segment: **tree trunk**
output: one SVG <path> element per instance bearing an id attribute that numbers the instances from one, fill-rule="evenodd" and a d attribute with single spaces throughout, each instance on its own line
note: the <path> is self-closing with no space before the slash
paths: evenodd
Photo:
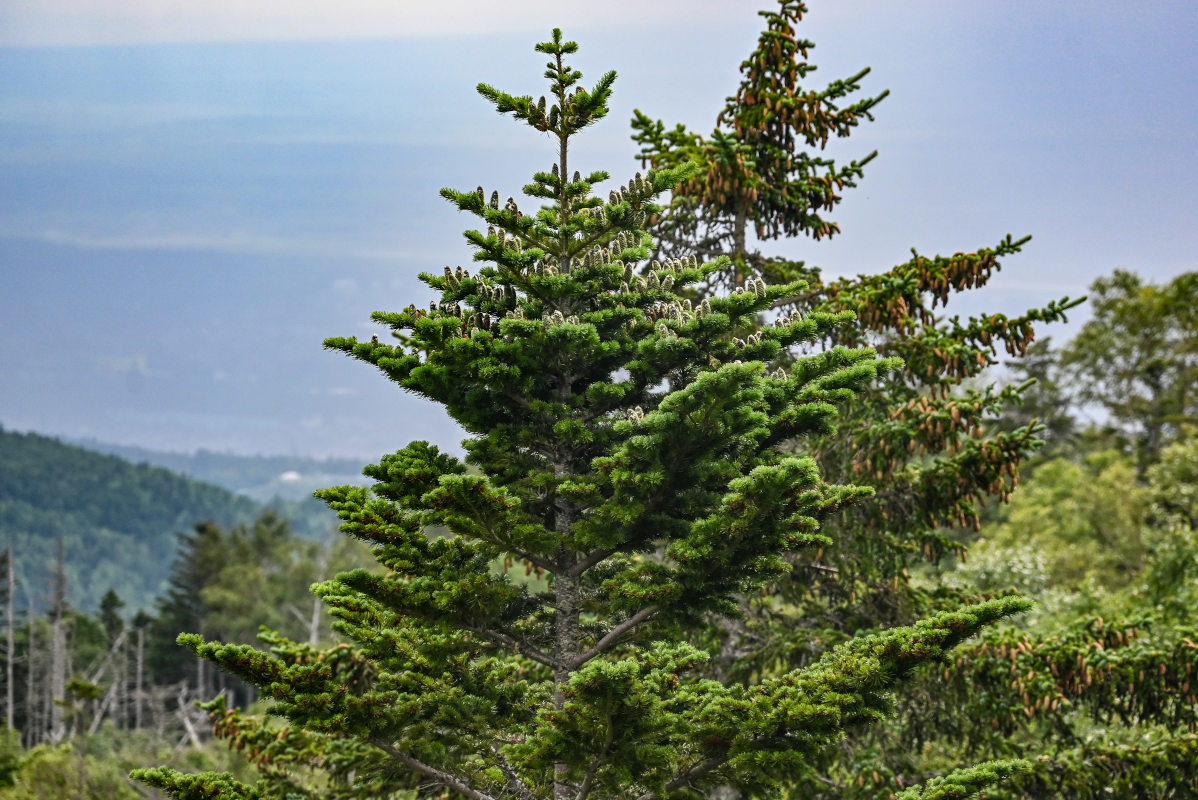
<path id="1" fill-rule="evenodd" d="M 144 672 L 144 657 L 145 643 L 144 638 L 145 628 L 142 626 L 137 629 L 136 661 L 135 668 L 134 711 L 134 729 L 141 730 L 143 723 L 142 713 L 144 688 L 143 684 Z"/>
<path id="2" fill-rule="evenodd" d="M 734 263 L 734 285 L 740 287 L 744 285 L 746 278 L 747 251 L 746 238 L 747 216 L 746 210 L 742 206 L 737 209 L 734 225 L 733 236 L 734 237 L 732 258 Z"/>
<path id="3" fill-rule="evenodd" d="M 53 620 L 51 634 L 51 660 L 49 680 L 50 729 L 49 734 L 51 742 L 56 743 L 61 741 L 65 736 L 64 702 L 66 698 L 67 651 L 65 614 L 66 586 L 63 543 L 59 537 L 54 578 L 53 603 Z"/>
<path id="4" fill-rule="evenodd" d="M 15 566 L 13 562 L 14 553 L 11 541 L 7 550 L 7 574 L 6 621 L 6 725 L 9 730 L 14 730 L 14 674 L 15 640 L 14 622 L 15 612 Z"/>
<path id="5" fill-rule="evenodd" d="M 32 599 L 27 597 L 28 612 L 27 617 L 27 628 L 28 632 L 26 657 L 26 694 L 25 703 L 26 729 L 24 739 L 26 747 L 30 748 L 38 743 L 38 727 L 40 710 L 38 706 L 35 679 L 35 632 L 37 619 Z"/>

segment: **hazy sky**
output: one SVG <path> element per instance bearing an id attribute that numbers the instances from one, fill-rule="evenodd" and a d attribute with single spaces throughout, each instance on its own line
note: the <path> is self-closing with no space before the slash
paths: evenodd
<path id="1" fill-rule="evenodd" d="M 459 231 L 472 223 L 436 197 L 439 186 L 486 186 L 510 195 L 552 159 L 550 143 L 495 115 L 472 89 L 481 80 L 521 93 L 541 94 L 542 57 L 531 49 L 556 24 L 583 45 L 577 63 L 591 79 L 610 67 L 620 71 L 611 116 L 584 137 L 580 163 L 622 177 L 636 168 L 627 122 L 633 109 L 708 131 L 759 29 L 754 3 L 725 1 L 567 3 L 104 0 L 4 0 L 0 10 L 0 425 L 154 447 L 375 457 L 420 437 L 454 448 L 460 436 L 437 408 L 402 393 L 369 368 L 319 348 L 326 335 L 371 335 L 368 313 L 429 299 L 414 274 L 470 260 Z M 833 150 L 840 158 L 881 151 L 836 215 L 845 233 L 833 241 L 766 244 L 837 274 L 880 271 L 910 254 L 975 250 L 1011 233 L 1036 237 L 991 286 L 963 302 L 959 312 L 1018 311 L 1085 288 L 1096 277 L 1123 266 L 1161 281 L 1196 267 L 1198 181 L 1198 5 L 1178 3 L 814 0 L 805 26 L 824 82 L 872 65 L 866 91 L 892 90 L 871 123 Z"/>

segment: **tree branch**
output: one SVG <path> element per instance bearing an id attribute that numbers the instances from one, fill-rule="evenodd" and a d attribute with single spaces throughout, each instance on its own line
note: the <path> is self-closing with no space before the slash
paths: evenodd
<path id="1" fill-rule="evenodd" d="M 574 564 L 566 573 L 570 577 L 579 577 L 588 569 L 594 566 L 615 553 L 618 552 L 618 548 L 604 548 L 593 551 L 588 555 Z"/>
<path id="2" fill-rule="evenodd" d="M 492 745 L 490 749 L 496 761 L 507 780 L 509 786 L 521 800 L 536 800 L 536 796 L 531 789 L 519 776 L 512 767 L 498 747 Z"/>
<path id="3" fill-rule="evenodd" d="M 588 661 L 604 652 L 617 638 L 649 618 L 660 610 L 660 606 L 655 604 L 644 608 L 631 617 L 616 626 L 600 639 L 594 646 L 571 661 L 567 666 L 572 670 L 579 668 Z"/>
<path id="4" fill-rule="evenodd" d="M 486 531 L 491 538 L 484 540 L 503 548 L 510 553 L 544 570 L 552 571 L 554 567 L 553 563 L 532 553 L 527 552 L 512 545 L 510 541 L 506 541 L 497 534 L 493 526 L 477 518 L 475 519 Z"/>
<path id="5" fill-rule="evenodd" d="M 434 780 L 441 784 L 474 800 L 499 800 L 494 797 L 472 787 L 462 779 L 428 765 L 409 755 L 400 751 L 389 743 L 371 738 L 370 743 L 409 768 Z"/>
<path id="6" fill-rule="evenodd" d="M 602 748 L 592 759 L 587 768 L 583 781 L 578 790 L 575 800 L 587 800 L 602 761 L 608 754 L 614 738 L 614 732 L 609 704 L 606 719 L 606 727 L 605 736 Z"/>
<path id="7" fill-rule="evenodd" d="M 684 787 L 691 781 L 715 769 L 723 764 L 728 760 L 729 756 L 725 754 L 710 757 L 696 764 L 666 784 L 665 793 L 670 794 Z M 646 792 L 636 800 L 656 800 L 660 796 L 655 792 Z"/>
<path id="8" fill-rule="evenodd" d="M 589 764 L 583 781 L 576 796 L 576 800 L 585 800 L 589 794 L 592 785 L 598 768 L 598 759 L 595 759 Z"/>
<path id="9" fill-rule="evenodd" d="M 509 648 L 517 654 L 525 656 L 537 662 L 556 670 L 561 669 L 562 665 L 555 659 L 511 634 L 489 629 L 462 625 L 462 630 L 478 635 L 491 641 Z"/>

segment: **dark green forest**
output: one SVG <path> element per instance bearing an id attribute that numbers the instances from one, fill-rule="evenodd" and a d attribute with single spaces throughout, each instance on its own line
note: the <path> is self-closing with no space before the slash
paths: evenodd
<path id="1" fill-rule="evenodd" d="M 46 609 L 58 542 L 62 542 L 68 598 L 75 607 L 93 612 L 107 590 L 118 588 L 132 608 L 150 608 L 164 588 L 177 546 L 177 534 L 204 520 L 227 526 L 252 519 L 262 510 L 256 502 L 217 487 L 188 479 L 175 473 L 74 447 L 34 433 L 19 433 L 0 429 L 0 537 L 12 544 L 22 605 Z"/>
<path id="2" fill-rule="evenodd" d="M 963 293 L 980 296 L 1029 240 L 1012 236 L 946 257 L 918 253 L 885 270 L 838 277 L 768 251 L 779 238 L 844 236 L 832 214 L 877 154 L 834 160 L 823 148 L 883 112 L 886 91 L 865 91 L 869 70 L 813 87 L 801 2 L 783 0 L 762 15 L 763 30 L 709 135 L 637 111 L 631 125 L 642 172 L 600 198 L 607 173 L 569 173 L 572 138 L 606 115 L 614 72 L 583 88 L 560 30 L 536 48 L 548 61 L 549 99 L 477 87 L 497 111 L 560 143 L 558 161 L 524 188 L 539 212 L 492 192 L 444 189 L 443 196 L 486 228 L 465 234 L 483 267 L 420 276 L 440 297 L 429 308 L 375 313 L 384 336 L 329 338 L 326 347 L 378 368 L 388 380 L 440 403 L 470 435 L 462 460 L 416 441 L 364 468 L 370 483 L 321 490 L 348 535 L 332 536 L 309 506 L 264 506 L 162 470 L 28 435 L 0 431 L 0 522 L 13 541 L 4 592 L 7 737 L 0 751 L 0 798 L 145 798 L 577 800 L 770 797 L 863 800 L 966 798 L 1198 798 L 1198 299 L 1198 271 L 1156 285 L 1122 268 L 1019 314 L 954 315 Z"/>
<path id="3" fill-rule="evenodd" d="M 336 523 L 332 514 L 309 497 L 302 501 L 274 499 L 265 504 L 221 487 L 187 477 L 168 470 L 70 445 L 39 434 L 7 431 L 0 427 L 0 542 L 12 544 L 21 607 L 47 608 L 58 543 L 62 542 L 68 601 L 76 608 L 94 612 L 106 590 L 118 589 L 130 610 L 151 609 L 166 587 L 178 535 L 202 521 L 227 526 L 251 521 L 270 507 L 290 520 L 297 535 L 322 540 Z M 246 469 L 238 470 L 236 457 L 223 457 L 222 469 L 232 484 L 263 471 L 263 463 L 277 465 L 266 459 L 247 459 Z M 295 463 L 279 458 L 283 465 Z"/>

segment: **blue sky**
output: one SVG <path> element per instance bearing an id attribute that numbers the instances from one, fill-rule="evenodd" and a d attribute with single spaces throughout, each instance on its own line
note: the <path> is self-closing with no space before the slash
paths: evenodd
<path id="1" fill-rule="evenodd" d="M 610 67 L 620 71 L 612 114 L 579 143 L 580 163 L 621 176 L 636 169 L 627 121 L 633 109 L 708 131 L 758 31 L 755 4 L 736 2 L 441 4 L 356 1 L 334 5 L 313 0 L 191 3 L 132 0 L 8 0 L 0 13 L 0 425 L 161 448 L 375 457 L 420 437 L 454 448 L 460 435 L 437 408 L 404 394 L 368 368 L 319 349 L 326 335 L 371 335 L 368 313 L 429 298 L 414 274 L 470 260 L 459 231 L 472 223 L 436 197 L 440 186 L 497 188 L 511 195 L 552 158 L 549 142 L 497 116 L 472 90 L 478 81 L 539 95 L 542 58 L 530 49 L 555 24 L 582 44 L 578 64 L 591 78 Z M 837 215 L 845 233 L 832 241 L 765 244 L 839 274 L 879 271 L 910 254 L 970 250 L 993 244 L 1008 232 L 1036 237 L 991 286 L 962 302 L 959 312 L 1019 311 L 1064 295 L 1080 295 L 1094 278 L 1122 266 L 1161 281 L 1196 267 L 1198 191 L 1198 6 L 1165 2 L 910 2 L 815 0 L 805 25 L 823 81 L 872 65 L 866 91 L 892 90 L 873 123 L 833 149 L 842 158 L 881 151 Z"/>

